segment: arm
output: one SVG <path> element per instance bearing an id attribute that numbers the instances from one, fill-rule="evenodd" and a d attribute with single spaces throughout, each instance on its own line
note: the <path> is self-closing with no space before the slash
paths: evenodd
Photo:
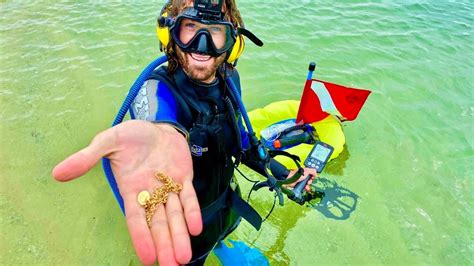
<path id="1" fill-rule="evenodd" d="M 283 180 L 287 178 L 289 176 L 290 172 L 286 167 L 277 161 L 272 158 L 271 160 L 270 158 L 270 170 L 273 176 L 277 179 Z M 264 170 L 264 166 L 261 162 L 254 160 L 250 159 L 246 159 L 249 157 L 245 156 L 241 162 L 250 168 L 264 177 L 266 177 Z"/>
<path id="2" fill-rule="evenodd" d="M 241 114 L 238 118 L 238 126 L 240 133 L 240 137 L 242 144 L 242 148 L 244 151 L 241 158 L 243 164 L 247 165 L 250 168 L 260 174 L 266 178 L 265 170 L 265 166 L 263 162 L 257 158 L 251 146 L 247 131 L 243 125 L 243 120 Z M 289 170 L 283 165 L 277 161 L 271 158 L 269 167 L 271 172 L 273 176 L 277 179 L 283 180 L 293 175 L 297 170 Z M 302 180 L 310 173 L 313 177 L 309 181 L 305 189 L 309 191 L 310 189 L 309 185 L 310 185 L 312 181 L 317 175 L 316 170 L 309 168 L 305 168 L 304 173 L 300 179 L 291 186 Z M 233 71 L 231 77 L 233 81 L 236 86 L 239 95 L 234 96 L 238 98 L 241 97 L 240 78 L 237 71 Z M 235 100 L 241 100 L 240 98 Z"/>
<path id="3" fill-rule="evenodd" d="M 192 161 L 187 141 L 180 132 L 179 124 L 173 125 L 172 113 L 168 117 L 160 116 L 156 119 L 149 119 L 155 109 L 159 113 L 159 106 L 153 107 L 147 99 L 140 97 L 135 101 L 132 112 L 132 117 L 145 119 L 127 121 L 98 134 L 87 147 L 75 153 L 57 165 L 53 170 L 52 175 L 57 181 L 68 181 L 85 174 L 103 157 L 110 159 L 112 169 L 125 204 L 125 212 L 129 233 L 138 256 L 144 264 L 152 264 L 156 261 L 163 265 L 175 265 L 188 263 L 192 255 L 190 240 L 190 235 L 198 235 L 202 230 L 202 224 L 201 213 L 192 182 L 193 176 Z M 179 194 L 169 193 L 166 205 L 160 205 L 153 216 L 150 229 L 146 222 L 144 209 L 137 201 L 138 194 L 145 189 L 151 192 L 160 184 L 154 177 L 156 171 L 166 174 L 183 187 Z M 163 107 L 171 103 L 157 101 Z M 147 90 L 140 93 L 147 95 Z"/>
<path id="4" fill-rule="evenodd" d="M 247 132 L 241 131 L 242 135 L 243 145 L 246 149 L 242 157 L 242 163 L 261 175 L 266 178 L 267 177 L 264 170 L 265 166 L 264 163 L 255 156 L 250 146 L 250 142 L 248 141 Z M 282 164 L 275 160 L 271 157 L 269 167 L 271 173 L 276 179 L 283 180 L 292 177 L 296 173 L 297 169 L 289 170 Z M 311 179 L 307 183 L 305 187 L 305 191 L 311 191 L 310 185 L 317 176 L 316 170 L 312 168 L 304 168 L 304 172 L 302 176 L 295 182 L 288 185 L 291 187 L 295 186 L 299 182 L 305 179 L 308 175 L 312 175 Z"/>
<path id="5" fill-rule="evenodd" d="M 184 135 L 188 139 L 188 132 L 177 120 L 178 108 L 177 104 L 169 88 L 163 83 L 152 79 L 145 82 L 133 102 L 130 108 L 130 114 L 132 119 L 135 119 L 149 121 L 155 123 L 163 123 L 168 124 Z"/>
<path id="6" fill-rule="evenodd" d="M 245 129 L 242 122 L 241 116 L 238 121 L 238 125 L 240 130 L 240 134 L 242 142 L 242 147 L 245 151 L 242 157 L 242 163 L 261 175 L 266 178 L 265 170 L 265 166 L 263 162 L 257 158 L 251 146 L 247 131 Z M 292 176 L 297 171 L 296 169 L 290 170 L 276 160 L 270 157 L 270 161 L 269 168 L 271 173 L 276 179 L 283 180 L 288 178 Z M 313 176 L 308 182 L 305 188 L 308 191 L 310 191 L 310 185 L 314 179 L 317 175 L 316 171 L 311 168 L 304 168 L 304 174 L 294 183 L 289 186 L 293 186 L 297 183 L 303 180 L 306 176 L 310 174 Z"/>

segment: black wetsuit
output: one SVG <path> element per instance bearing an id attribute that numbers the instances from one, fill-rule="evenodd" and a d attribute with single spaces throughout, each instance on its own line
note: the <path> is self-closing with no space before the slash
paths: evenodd
<path id="1" fill-rule="evenodd" d="M 213 83 L 209 84 L 198 83 L 190 80 L 183 70 L 178 68 L 173 75 L 168 74 L 165 67 L 161 67 L 153 73 L 149 80 L 145 83 L 131 107 L 132 118 L 171 124 L 186 136 L 192 154 L 194 175 L 193 182 L 203 215 L 204 226 L 203 231 L 199 236 L 191 237 L 193 256 L 193 260 L 205 257 L 212 249 L 218 241 L 222 239 L 234 229 L 241 216 L 259 230 L 261 219 L 257 213 L 244 201 L 240 197 L 238 187 L 233 186 L 234 161 L 236 158 L 258 172 L 263 174 L 263 165 L 247 154 L 250 148 L 247 134 L 243 126 L 237 101 L 239 96 L 233 94 L 220 74 Z M 272 173 L 281 176 L 285 176 L 289 173 L 282 165 L 272 162 Z M 240 94 L 240 81 L 237 71 L 228 69 L 228 73 L 236 85 Z"/>

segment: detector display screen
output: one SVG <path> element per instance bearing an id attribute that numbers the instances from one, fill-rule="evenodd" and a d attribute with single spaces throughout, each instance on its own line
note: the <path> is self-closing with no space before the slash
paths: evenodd
<path id="1" fill-rule="evenodd" d="M 313 150 L 310 156 L 315 158 L 320 161 L 324 161 L 327 160 L 328 155 L 330 154 L 331 150 L 321 145 L 316 145 L 316 146 Z"/>
<path id="2" fill-rule="evenodd" d="M 323 169 L 325 165 L 329 160 L 334 148 L 328 144 L 320 141 L 317 141 L 306 159 L 304 163 L 306 167 L 315 168 L 318 173 L 322 172 Z"/>

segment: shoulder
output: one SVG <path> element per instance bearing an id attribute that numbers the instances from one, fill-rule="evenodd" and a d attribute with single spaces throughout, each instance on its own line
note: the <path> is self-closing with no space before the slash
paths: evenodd
<path id="1" fill-rule="evenodd" d="M 173 80 L 172 75 L 168 73 L 167 68 L 166 66 L 161 66 L 153 71 L 151 75 L 146 79 L 149 80 L 154 80 L 161 81 L 167 83 L 174 83 Z"/>

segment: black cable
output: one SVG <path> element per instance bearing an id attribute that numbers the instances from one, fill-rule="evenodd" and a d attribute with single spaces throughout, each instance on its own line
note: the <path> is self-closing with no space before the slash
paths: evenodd
<path id="1" fill-rule="evenodd" d="M 262 223 L 267 220 L 267 219 L 271 214 L 276 204 L 276 199 L 277 195 L 275 192 L 273 204 L 271 209 L 264 219 L 263 218 Z"/>
<path id="2" fill-rule="evenodd" d="M 250 199 L 251 193 L 253 192 L 255 185 L 256 187 L 257 182 L 255 182 L 252 187 L 249 191 L 248 196 L 246 201 L 247 201 L 248 204 Z"/>
<path id="3" fill-rule="evenodd" d="M 235 168 L 239 174 L 243 177 L 248 181 L 253 183 L 253 185 L 251 189 L 250 188 L 249 193 L 246 201 L 248 202 L 246 203 L 249 203 L 250 197 L 253 190 L 256 185 L 259 181 L 255 181 L 250 179 L 243 174 L 236 166 Z"/>
<path id="4" fill-rule="evenodd" d="M 249 203 L 250 197 L 254 187 L 256 186 L 259 181 L 255 181 L 250 179 L 243 174 L 236 166 L 235 168 L 239 174 L 245 178 L 248 181 L 253 183 L 253 185 L 249 192 L 247 199 L 247 203 Z M 269 212 L 262 221 L 262 224 L 265 220 L 266 221 L 273 211 L 276 204 L 276 199 L 277 195 L 275 192 L 274 199 L 272 207 Z"/>
<path id="5" fill-rule="evenodd" d="M 247 181 L 254 183 L 258 183 L 259 181 L 252 180 L 248 178 L 236 167 L 234 168 L 238 171 L 240 175 L 244 177 Z"/>

